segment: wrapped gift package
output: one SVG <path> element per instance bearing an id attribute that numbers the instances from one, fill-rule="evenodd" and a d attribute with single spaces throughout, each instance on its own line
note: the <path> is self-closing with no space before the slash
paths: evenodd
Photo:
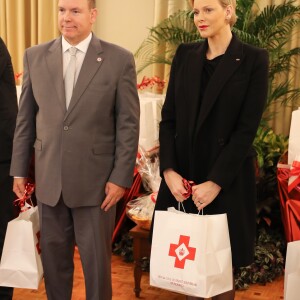
<path id="1" fill-rule="evenodd" d="M 165 97 L 165 95 L 151 93 L 147 92 L 139 94 L 140 104 L 140 129 L 139 144 L 147 151 L 148 151 L 158 146 L 159 128 L 159 123 L 161 120 L 161 110 Z"/>
<path id="2" fill-rule="evenodd" d="M 126 208 L 126 213 L 128 217 L 138 225 L 144 229 L 149 230 L 151 225 L 153 212 L 154 210 L 157 194 L 158 193 L 152 193 L 150 194 L 141 196 L 128 202 Z"/>
<path id="3" fill-rule="evenodd" d="M 281 158 L 277 167 L 277 174 L 280 202 L 281 214 L 287 242 L 290 242 L 300 240 L 300 109 L 293 111 L 292 116 L 289 139 L 288 153 Z"/>

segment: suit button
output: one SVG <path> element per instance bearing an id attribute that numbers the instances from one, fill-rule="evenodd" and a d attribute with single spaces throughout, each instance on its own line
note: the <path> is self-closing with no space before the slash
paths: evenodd
<path id="1" fill-rule="evenodd" d="M 66 131 L 70 129 L 69 128 L 68 126 L 64 126 L 64 128 L 62 128 Z"/>

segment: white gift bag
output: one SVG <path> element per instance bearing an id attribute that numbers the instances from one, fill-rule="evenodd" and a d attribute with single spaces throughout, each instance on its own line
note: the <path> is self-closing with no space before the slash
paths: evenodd
<path id="1" fill-rule="evenodd" d="M 285 267 L 284 290 L 284 299 L 287 300 L 298 300 L 299 298 L 300 275 L 300 241 L 296 241 L 288 243 L 287 248 L 286 260 Z"/>
<path id="2" fill-rule="evenodd" d="M 0 286 L 4 286 L 21 288 L 38 289 L 38 287 L 43 275 L 43 270 L 41 260 L 39 244 L 39 225 L 38 206 L 32 207 L 25 211 L 20 213 L 18 217 L 8 223 L 0 266 Z"/>
<path id="3" fill-rule="evenodd" d="M 155 215 L 152 244 L 150 262 L 150 285 L 188 295 L 207 298 L 232 290 L 233 286 L 233 280 L 231 250 L 228 229 L 227 214 L 213 215 L 196 215 L 179 212 L 175 210 L 165 211 L 156 211 Z"/>

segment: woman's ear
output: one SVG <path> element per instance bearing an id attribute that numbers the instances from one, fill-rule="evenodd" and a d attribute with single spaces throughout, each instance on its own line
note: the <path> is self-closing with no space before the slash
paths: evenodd
<path id="1" fill-rule="evenodd" d="M 226 20 L 230 20 L 232 16 L 232 12 L 233 10 L 231 5 L 228 5 L 225 9 L 225 18 Z"/>

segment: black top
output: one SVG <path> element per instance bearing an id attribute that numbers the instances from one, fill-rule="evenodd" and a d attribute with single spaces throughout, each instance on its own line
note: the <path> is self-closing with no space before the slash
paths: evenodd
<path id="1" fill-rule="evenodd" d="M 207 86 L 217 66 L 223 57 L 224 55 L 225 54 L 218 56 L 210 60 L 206 58 L 205 57 L 203 68 L 203 73 L 201 79 L 201 89 L 200 100 L 202 100 L 204 94 Z"/>
<path id="2" fill-rule="evenodd" d="M 5 44 L 0 37 L 0 163 L 5 163 L 10 161 L 11 157 L 12 147 L 12 143 L 15 126 L 16 119 L 18 107 L 17 106 L 17 99 L 15 82 L 13 69 L 10 55 Z"/>
<path id="3" fill-rule="evenodd" d="M 201 108 L 202 100 L 204 96 L 206 89 L 211 78 L 218 65 L 222 58 L 223 58 L 224 54 L 221 55 L 216 57 L 210 60 L 205 57 L 203 66 L 201 79 L 200 86 L 201 86 L 200 91 L 198 107 L 198 112 L 197 123 L 199 120 L 200 112 Z"/>

